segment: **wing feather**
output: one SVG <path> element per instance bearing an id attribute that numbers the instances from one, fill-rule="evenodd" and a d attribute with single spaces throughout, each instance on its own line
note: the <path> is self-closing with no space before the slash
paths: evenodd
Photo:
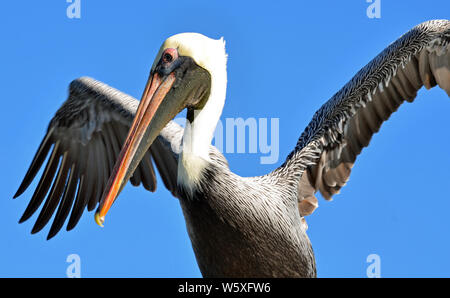
<path id="1" fill-rule="evenodd" d="M 89 211 L 95 209 L 98 204 L 128 131 L 138 105 L 138 100 L 91 78 L 84 77 L 75 80 L 70 84 L 68 97 L 50 122 L 47 132 L 36 153 L 27 172 L 14 197 L 15 198 L 24 193 L 36 176 L 47 158 L 47 163 L 31 199 L 19 222 L 24 222 L 34 214 L 46 199 L 31 232 L 36 233 L 43 229 L 56 212 L 47 240 L 54 237 L 62 227 L 70 213 L 67 230 L 74 229 L 85 209 Z M 144 157 L 131 179 L 133 185 L 143 185 L 146 190 L 156 191 L 156 176 L 152 161 L 154 159 L 165 185 L 176 196 L 177 153 L 172 152 L 171 147 L 179 147 L 180 138 L 173 138 L 172 134 L 181 134 L 183 129 L 175 123 L 170 123 L 170 129 L 164 129 Z"/>
<path id="2" fill-rule="evenodd" d="M 368 146 L 374 133 L 378 132 L 381 126 L 405 101 L 412 102 L 416 97 L 418 90 L 423 86 L 428 89 L 438 85 L 450 96 L 450 20 L 434 20 L 418 25 L 389 46 L 353 77 L 351 81 L 347 84 L 316 112 L 312 120 L 300 137 L 295 149 L 280 168 L 282 170 L 288 169 L 299 182 L 298 191 L 299 210 L 302 215 L 308 215 L 317 207 L 315 194 L 318 190 L 327 199 L 338 193 L 348 180 L 354 163 L 363 148 Z"/>
<path id="3" fill-rule="evenodd" d="M 50 229 L 47 239 L 50 239 L 56 235 L 62 227 L 68 215 L 73 204 L 77 188 L 78 182 L 77 178 L 78 172 L 77 163 L 74 162 L 70 170 L 70 174 L 68 179 L 68 183 L 66 186 L 63 197 L 59 206 L 53 222 Z"/>
<path id="4" fill-rule="evenodd" d="M 58 150 L 60 142 L 56 142 L 45 169 L 29 203 L 20 220 L 19 219 L 19 223 L 21 223 L 28 219 L 38 208 L 41 204 L 45 197 L 50 187 L 59 164 L 59 160 L 60 158 Z"/>
<path id="5" fill-rule="evenodd" d="M 63 155 L 56 179 L 53 183 L 52 188 L 48 196 L 36 222 L 32 230 L 32 234 L 39 232 L 49 221 L 51 216 L 55 210 L 59 202 L 65 186 L 67 177 L 69 171 L 68 154 L 67 150 Z"/>

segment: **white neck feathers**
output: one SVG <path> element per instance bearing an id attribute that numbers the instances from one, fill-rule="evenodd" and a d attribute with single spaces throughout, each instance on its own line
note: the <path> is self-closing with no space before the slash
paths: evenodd
<path id="1" fill-rule="evenodd" d="M 225 50 L 225 43 L 222 38 L 219 40 L 210 39 L 202 35 L 194 33 L 183 33 L 170 38 L 178 37 L 177 41 L 180 42 L 180 39 L 186 39 L 182 46 L 178 48 L 180 55 L 187 55 L 193 58 L 198 65 L 209 71 L 211 79 L 211 84 L 210 95 L 203 108 L 195 111 L 192 124 L 187 121 L 183 137 L 182 150 L 178 164 L 178 184 L 183 185 L 185 189 L 192 192 L 192 188 L 196 185 L 201 177 L 201 173 L 210 160 L 209 153 L 211 142 L 225 102 L 227 82 L 227 74 L 226 70 L 227 56 Z"/>

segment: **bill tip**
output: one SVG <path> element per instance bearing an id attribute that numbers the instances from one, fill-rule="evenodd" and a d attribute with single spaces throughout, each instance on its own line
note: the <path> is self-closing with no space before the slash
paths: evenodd
<path id="1" fill-rule="evenodd" d="M 104 216 L 100 216 L 100 215 L 97 211 L 95 214 L 95 220 L 97 224 L 101 227 L 104 227 L 103 222 L 104 224 L 104 218 L 105 220 Z"/>

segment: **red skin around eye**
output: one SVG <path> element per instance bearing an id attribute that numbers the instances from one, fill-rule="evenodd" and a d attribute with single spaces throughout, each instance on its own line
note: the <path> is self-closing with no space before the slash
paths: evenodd
<path id="1" fill-rule="evenodd" d="M 176 49 L 172 48 L 169 48 L 165 50 L 164 51 L 162 55 L 164 61 L 165 54 L 166 55 L 168 54 L 172 56 L 172 61 L 177 59 L 178 57 L 178 53 Z"/>

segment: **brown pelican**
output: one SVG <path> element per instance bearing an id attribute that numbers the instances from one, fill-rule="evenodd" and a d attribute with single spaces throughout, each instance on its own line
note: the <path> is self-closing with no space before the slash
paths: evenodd
<path id="1" fill-rule="evenodd" d="M 46 199 L 31 233 L 39 232 L 56 212 L 48 237 L 52 237 L 60 230 L 70 213 L 67 230 L 74 228 L 85 208 L 92 210 L 99 205 L 95 217 L 98 224 L 103 224 L 105 215 L 129 179 L 133 185 L 142 184 L 147 190 L 154 191 L 156 182 L 152 159 L 160 173 L 165 185 L 180 202 L 195 255 L 203 277 L 237 276 L 316 277 L 315 257 L 306 231 L 304 216 L 311 214 L 317 206 L 315 194 L 318 190 L 327 199 L 338 193 L 347 181 L 356 158 L 385 121 L 405 101 L 412 102 L 421 87 L 431 88 L 437 84 L 450 95 L 450 20 L 434 20 L 418 25 L 390 45 L 361 70 L 339 91 L 317 111 L 283 164 L 268 174 L 257 177 L 241 177 L 231 172 L 224 157 L 211 143 L 214 130 L 221 113 L 226 95 L 226 54 L 223 40 L 214 40 L 197 33 L 185 33 L 172 36 L 163 43 L 153 65 L 140 103 L 135 99 L 93 79 L 85 77 L 74 80 L 70 85 L 68 99 L 56 113 L 23 181 L 14 197 L 21 195 L 34 178 L 50 152 L 43 174 L 20 222 L 27 220 Z M 186 107 L 187 123 L 185 130 L 170 120 Z"/>

